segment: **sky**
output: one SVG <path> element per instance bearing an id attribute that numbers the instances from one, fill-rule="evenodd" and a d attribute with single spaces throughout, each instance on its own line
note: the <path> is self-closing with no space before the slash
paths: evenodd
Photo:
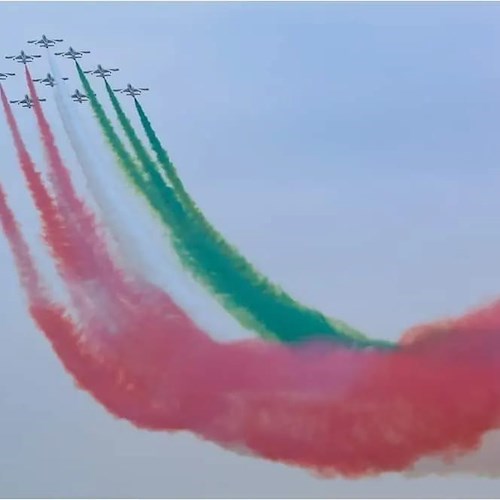
<path id="1" fill-rule="evenodd" d="M 297 298 L 378 338 L 395 340 L 412 325 L 466 312 L 500 295 L 500 268 L 496 265 L 500 251 L 500 140 L 500 4 L 490 3 L 152 3 L 145 2 L 19 3 L 0 2 L 0 42 L 3 54 L 10 55 L 29 47 L 25 41 L 43 35 L 65 38 L 64 46 L 92 50 L 81 66 L 119 66 L 112 84 L 150 87 L 141 100 L 188 189 L 211 222 L 260 269 Z M 498 495 L 499 480 L 463 475 L 410 479 L 398 474 L 354 480 L 318 478 L 311 472 L 236 454 L 189 435 L 145 432 L 113 418 L 75 385 L 26 314 L 25 304 L 5 239 L 0 236 L 0 307 L 2 346 L 0 350 L 0 495 L 7 497 L 280 497 L 485 497 Z M 37 220 L 25 191 L 4 119 L 0 121 L 0 178 L 31 242 L 37 243 Z M 15 109 L 31 153 L 43 167 L 42 149 L 30 110 Z M 49 88 L 43 88 L 44 107 L 55 129 L 66 160 L 73 161 Z M 18 76 L 3 83 L 11 100 L 26 94 L 20 66 L 0 58 L 0 72 L 17 70 Z M 73 90 L 79 84 L 70 60 L 59 63 Z M 49 63 L 43 58 L 30 66 L 34 76 L 45 76 Z M 97 134 L 90 110 L 82 105 L 78 111 Z M 134 117 L 132 103 L 123 101 L 127 112 Z M 38 243 L 37 256 L 50 266 Z"/>

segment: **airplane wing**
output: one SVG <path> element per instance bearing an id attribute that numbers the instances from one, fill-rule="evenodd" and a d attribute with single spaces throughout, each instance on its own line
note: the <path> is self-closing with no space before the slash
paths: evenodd
<path id="1" fill-rule="evenodd" d="M 122 92 L 126 89 L 113 89 L 114 92 Z"/>
<path id="2" fill-rule="evenodd" d="M 9 101 L 10 103 L 15 104 L 21 102 L 18 100 L 13 100 Z"/>
<path id="3" fill-rule="evenodd" d="M 28 57 L 40 58 L 43 56 L 40 55 L 33 55 L 31 56 Z"/>
<path id="4" fill-rule="evenodd" d="M 15 73 L 5 73 L 6 75 L 11 76 L 15 76 Z"/>
<path id="5" fill-rule="evenodd" d="M 62 42 L 65 40 L 61 39 L 55 39 L 53 41 L 58 42 Z"/>
<path id="6" fill-rule="evenodd" d="M 17 56 L 5 56 L 6 59 L 13 59 Z"/>
<path id="7" fill-rule="evenodd" d="M 39 41 L 37 40 L 29 40 L 27 43 L 31 44 L 36 43 Z"/>
<path id="8" fill-rule="evenodd" d="M 89 70 L 87 71 L 83 71 L 85 75 L 86 74 L 90 74 L 94 72 L 93 70 Z"/>
<path id="9" fill-rule="evenodd" d="M 47 100 L 44 98 L 40 99 L 37 100 L 40 102 L 44 102 Z"/>
<path id="10" fill-rule="evenodd" d="M 54 55 L 63 55 L 66 53 L 62 52 L 56 52 L 58 53 L 54 53 Z"/>
<path id="11" fill-rule="evenodd" d="M 70 78 L 66 77 L 62 77 L 62 80 L 67 80 Z"/>
<path id="12" fill-rule="evenodd" d="M 43 80 L 41 79 L 33 79 L 33 82 L 40 82 Z"/>
<path id="13" fill-rule="evenodd" d="M 83 53 L 81 54 L 89 54 L 90 52 L 91 51 L 85 50 L 86 51 L 83 50 L 79 52 Z"/>
<path id="14" fill-rule="evenodd" d="M 149 88 L 141 88 L 138 90 L 145 91 L 149 91 Z"/>

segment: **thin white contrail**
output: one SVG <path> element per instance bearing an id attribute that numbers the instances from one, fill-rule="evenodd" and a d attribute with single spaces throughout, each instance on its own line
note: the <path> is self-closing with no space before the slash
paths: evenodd
<path id="1" fill-rule="evenodd" d="M 109 150 L 93 142 L 91 135 L 87 133 L 72 100 L 66 84 L 62 79 L 56 62 L 49 52 L 49 60 L 52 73 L 57 83 L 54 88 L 57 107 L 69 140 L 82 169 L 89 189 L 99 209 L 101 218 L 105 223 L 120 253 L 129 269 L 167 292 L 178 305 L 187 312 L 197 324 L 219 340 L 235 340 L 252 337 L 251 333 L 243 329 L 231 316 L 226 313 L 216 301 L 199 287 L 188 274 L 184 273 L 170 244 L 167 233 L 151 216 L 148 209 L 124 179 Z"/>

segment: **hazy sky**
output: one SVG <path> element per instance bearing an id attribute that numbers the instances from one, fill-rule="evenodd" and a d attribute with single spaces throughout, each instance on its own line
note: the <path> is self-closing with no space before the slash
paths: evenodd
<path id="1" fill-rule="evenodd" d="M 306 4 L 42 3 L 0 3 L 0 8 L 0 44 L 6 56 L 28 47 L 25 41 L 45 33 L 92 53 L 81 65 L 119 66 L 112 83 L 151 87 L 142 101 L 187 186 L 210 220 L 257 266 L 300 299 L 375 336 L 396 339 L 408 326 L 453 314 L 459 314 L 500 294 L 500 173 L 500 4 L 443 4 Z M 355 481 L 318 479 L 309 472 L 231 453 L 185 434 L 148 433 L 111 417 L 87 395 L 77 389 L 28 317 L 6 241 L 0 236 L 0 313 L 3 344 L 0 354 L 0 494 L 6 496 L 238 496 L 330 496 L 498 496 L 499 481 L 460 476 L 409 480 L 396 474 Z M 36 242 L 37 223 L 23 185 L 5 121 L 0 119 L 1 178 L 31 241 Z M 41 149 L 30 110 L 15 110 L 34 157 L 42 160 Z M 72 159 L 53 101 L 43 104 L 59 136 L 66 159 Z M 4 83 L 11 100 L 27 93 L 21 76 Z M 78 84 L 70 61 L 60 63 L 73 88 Z M 34 76 L 42 76 L 49 70 L 46 59 L 31 65 Z M 23 68 L 1 58 L 0 72 Z M 89 110 L 79 108 L 90 126 L 93 122 Z M 39 92 L 50 100 L 51 88 Z M 125 107 L 134 118 L 131 101 Z"/>

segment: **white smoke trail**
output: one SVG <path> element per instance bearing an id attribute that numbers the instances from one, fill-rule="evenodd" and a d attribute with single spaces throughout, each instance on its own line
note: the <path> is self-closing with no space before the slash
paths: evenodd
<path id="1" fill-rule="evenodd" d="M 253 337 L 251 333 L 245 330 L 209 295 L 204 292 L 182 268 L 170 244 L 167 234 L 151 215 L 141 198 L 137 196 L 126 182 L 109 149 L 93 143 L 91 135 L 86 132 L 65 83 L 62 79 L 56 62 L 49 52 L 49 60 L 52 73 L 57 83 L 54 88 L 57 107 L 69 140 L 82 169 L 89 189 L 100 210 L 100 216 L 107 226 L 120 254 L 125 260 L 130 270 L 142 276 L 150 282 L 166 291 L 179 306 L 186 311 L 197 325 L 208 331 L 215 338 L 226 341 Z"/>

